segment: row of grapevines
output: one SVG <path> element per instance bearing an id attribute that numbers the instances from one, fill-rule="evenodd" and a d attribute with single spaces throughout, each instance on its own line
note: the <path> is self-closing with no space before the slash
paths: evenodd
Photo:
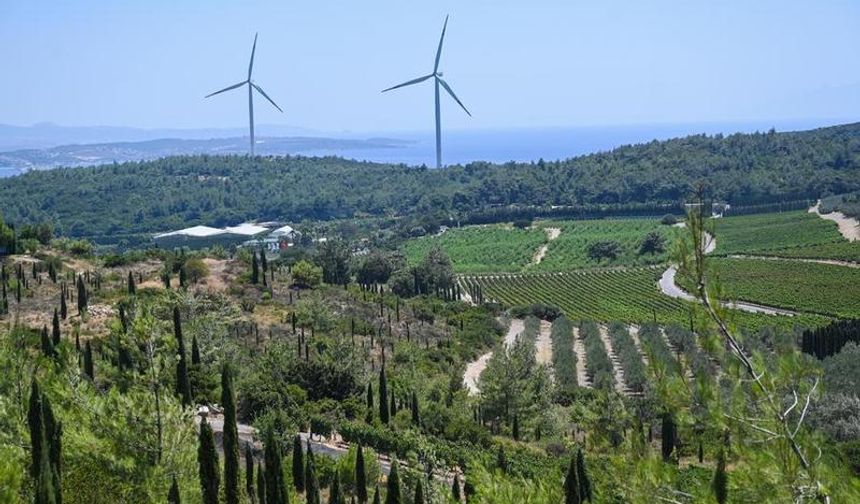
<path id="1" fill-rule="evenodd" d="M 619 322 L 614 322 L 608 327 L 608 332 L 614 351 L 620 362 L 624 373 L 624 379 L 628 388 L 635 392 L 644 392 L 647 382 L 647 377 L 645 367 L 640 354 L 639 350 L 629 332 L 627 325 Z"/>
<path id="2" fill-rule="evenodd" d="M 713 363 L 705 353 L 700 351 L 697 341 L 696 334 L 688 329 L 673 323 L 665 328 L 667 337 L 670 342 L 678 351 L 684 355 L 688 365 L 695 376 L 713 376 L 715 372 L 715 367 Z"/>
<path id="3" fill-rule="evenodd" d="M 573 325 L 565 316 L 557 318 L 553 323 L 551 333 L 552 359 L 556 383 L 562 390 L 571 391 L 577 387 L 577 361 L 574 349 Z"/>
<path id="4" fill-rule="evenodd" d="M 580 335 L 583 339 L 586 353 L 586 370 L 589 377 L 594 388 L 608 390 L 613 388 L 615 383 L 612 364 L 607 353 L 597 324 L 591 321 L 585 321 L 580 324 Z"/>
<path id="5" fill-rule="evenodd" d="M 650 367 L 659 366 L 667 372 L 673 374 L 678 373 L 680 368 L 676 359 L 663 337 L 662 329 L 656 324 L 652 322 L 644 323 L 640 328 L 638 335 L 643 348 L 643 352 L 648 356 Z"/>

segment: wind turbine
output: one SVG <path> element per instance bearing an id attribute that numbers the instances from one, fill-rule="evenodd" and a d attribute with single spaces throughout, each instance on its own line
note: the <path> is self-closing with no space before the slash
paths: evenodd
<path id="1" fill-rule="evenodd" d="M 255 90 L 268 100 L 276 109 L 283 113 L 283 111 L 265 92 L 260 86 L 253 82 L 252 77 L 252 72 L 253 68 L 255 51 L 257 40 L 257 34 L 255 34 L 254 42 L 248 70 L 247 79 L 241 82 L 225 88 L 205 96 L 206 98 L 247 85 L 248 89 L 249 116 L 250 130 L 250 152 L 253 157 L 254 153 L 255 143 L 254 126 L 253 90 Z"/>
<path id="2" fill-rule="evenodd" d="M 442 79 L 443 73 L 439 71 L 439 66 L 443 43 L 448 20 L 448 16 L 446 16 L 435 59 L 434 69 L 432 73 L 389 88 L 382 91 L 384 93 L 396 89 L 417 84 L 432 78 L 434 79 L 435 89 L 435 116 L 436 138 L 436 154 L 437 168 L 441 168 L 442 164 L 441 157 L 441 128 L 440 105 L 440 84 L 447 92 L 471 118 L 470 113 L 447 83 Z"/>

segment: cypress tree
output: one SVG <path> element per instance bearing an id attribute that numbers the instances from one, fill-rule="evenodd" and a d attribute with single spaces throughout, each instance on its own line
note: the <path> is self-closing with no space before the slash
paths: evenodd
<path id="1" fill-rule="evenodd" d="M 466 503 L 469 502 L 472 496 L 476 494 L 476 490 L 472 482 L 469 478 L 465 478 L 463 485 L 463 491 Z"/>
<path id="2" fill-rule="evenodd" d="M 346 504 L 343 494 L 340 487 L 340 475 L 338 470 L 335 470 L 329 492 L 329 504 Z"/>
<path id="3" fill-rule="evenodd" d="M 381 503 L 379 487 L 378 484 L 375 488 L 375 490 L 372 504 L 381 504 Z"/>
<path id="4" fill-rule="evenodd" d="M 186 288 L 187 284 L 187 275 L 184 267 L 181 267 L 179 271 L 179 276 L 178 274 L 180 288 Z"/>
<path id="5" fill-rule="evenodd" d="M 257 466 L 256 488 L 257 496 L 257 504 L 267 504 L 266 489 L 266 484 L 264 468 L 261 464 Z"/>
<path id="6" fill-rule="evenodd" d="M 200 426 L 198 452 L 198 458 L 199 476 L 204 504 L 218 504 L 219 500 L 219 471 L 218 454 L 216 448 L 212 429 L 205 417 L 201 422 Z"/>
<path id="7" fill-rule="evenodd" d="M 368 498 L 367 491 L 367 477 L 363 449 L 362 445 L 359 442 L 356 453 L 355 471 L 356 493 L 359 503 L 364 504 L 366 503 Z"/>
<path id="8" fill-rule="evenodd" d="M 245 443 L 245 462 L 246 490 L 249 499 L 253 500 L 254 496 L 254 459 L 252 449 L 250 443 Z"/>
<path id="9" fill-rule="evenodd" d="M 512 433 L 514 440 L 515 440 L 519 441 L 520 437 L 518 415 L 514 415 L 513 420 Z"/>
<path id="10" fill-rule="evenodd" d="M 43 460 L 47 451 L 48 464 L 42 466 L 50 477 L 54 501 L 58 504 L 62 503 L 61 466 L 61 452 L 62 424 L 56 420 L 48 398 L 43 396 L 42 399 L 42 412 L 44 435 L 42 456 Z"/>
<path id="11" fill-rule="evenodd" d="M 251 283 L 255 285 L 259 283 L 259 267 L 257 259 L 256 251 L 252 251 L 251 276 Z"/>
<path id="12" fill-rule="evenodd" d="M 273 433 L 270 429 L 266 434 L 264 449 L 265 472 L 266 504 L 287 504 L 288 500 L 288 494 L 283 477 L 281 451 Z"/>
<path id="13" fill-rule="evenodd" d="M 315 462 L 309 439 L 307 445 L 307 451 L 305 477 L 306 497 L 306 504 L 320 504 L 319 483 L 316 474 Z"/>
<path id="14" fill-rule="evenodd" d="M 577 450 L 576 463 L 577 477 L 580 487 L 580 495 L 582 501 L 592 501 L 592 491 L 590 479 L 587 473 L 584 456 L 581 448 Z"/>
<path id="15" fill-rule="evenodd" d="M 34 377 L 31 382 L 31 392 L 28 405 L 28 425 L 31 443 L 31 465 L 30 472 L 35 482 L 38 481 L 42 460 L 42 453 L 44 444 L 44 431 L 43 427 L 41 397 L 39 386 Z"/>
<path id="16" fill-rule="evenodd" d="M 196 366 L 201 364 L 201 360 L 199 347 L 196 335 L 195 333 L 192 337 L 191 363 L 191 364 Z"/>
<path id="17" fill-rule="evenodd" d="M 385 504 L 401 504 L 402 497 L 401 496 L 401 492 L 397 461 L 395 459 L 392 464 L 391 467 L 387 482 L 387 489 L 385 501 Z"/>
<path id="18" fill-rule="evenodd" d="M 663 416 L 662 420 L 661 441 L 661 447 L 663 460 L 667 462 L 672 460 L 675 444 L 675 424 L 671 414 L 667 412 Z"/>
<path id="19" fill-rule="evenodd" d="M 452 485 L 452 496 L 455 502 L 459 503 L 462 501 L 461 490 L 460 486 L 461 486 L 460 478 L 458 473 L 455 473 L 454 479 Z"/>
<path id="20" fill-rule="evenodd" d="M 76 287 L 77 289 L 77 305 L 78 313 L 81 314 L 86 311 L 87 307 L 87 302 L 86 287 L 83 281 L 82 277 L 78 276 Z"/>
<path id="21" fill-rule="evenodd" d="M 389 412 L 390 417 L 391 417 L 395 416 L 398 410 L 397 407 L 394 390 L 392 389 L 390 393 L 390 404 L 389 408 L 390 414 Z"/>
<path id="22" fill-rule="evenodd" d="M 726 504 L 728 488 L 727 490 L 728 477 L 726 472 L 725 453 L 723 449 L 720 449 L 717 459 L 717 463 L 712 483 L 712 487 L 715 499 L 717 500 L 718 504 Z"/>
<path id="23" fill-rule="evenodd" d="M 177 481 L 175 475 L 174 475 L 172 480 L 172 484 L 169 491 L 167 498 L 168 504 L 181 504 L 181 500 Z"/>
<path id="24" fill-rule="evenodd" d="M 181 325 L 180 312 L 178 307 L 174 307 L 173 312 L 174 333 L 178 344 L 178 360 L 176 370 L 176 393 L 181 399 L 183 406 L 191 406 L 192 402 L 192 398 L 184 345 Z"/>
<path id="25" fill-rule="evenodd" d="M 221 384 L 221 403 L 224 410 L 224 416 L 223 447 L 225 460 L 224 465 L 224 476 L 225 498 L 226 504 L 238 504 L 240 499 L 239 482 L 239 441 L 236 420 L 236 407 L 232 381 L 232 374 L 228 365 L 222 367 Z"/>
<path id="26" fill-rule="evenodd" d="M 417 395 L 413 389 L 411 400 L 411 410 L 412 420 L 413 424 L 420 427 L 421 422 L 420 417 L 419 407 Z"/>
<path id="27" fill-rule="evenodd" d="M 383 424 L 387 425 L 389 421 L 388 394 L 387 381 L 384 364 L 381 368 L 379 376 L 379 410 L 380 420 Z"/>
<path id="28" fill-rule="evenodd" d="M 92 381 L 94 381 L 94 365 L 91 345 L 90 341 L 85 342 L 83 362 L 84 372 L 88 377 Z"/>
<path id="29" fill-rule="evenodd" d="M 133 275 L 131 271 L 129 271 L 127 284 L 128 294 L 132 296 L 136 294 L 136 289 L 135 280 Z"/>
<path id="30" fill-rule="evenodd" d="M 300 436 L 296 434 L 293 439 L 292 460 L 292 465 L 291 469 L 293 482 L 295 488 L 298 493 L 304 492 L 305 488 L 305 468 L 304 455 Z"/>
<path id="31" fill-rule="evenodd" d="M 581 486 L 578 477 L 575 458 L 572 457 L 570 461 L 566 477 L 564 483 L 565 504 L 580 504 L 582 501 L 582 497 L 580 491 Z"/>
<path id="32" fill-rule="evenodd" d="M 368 383 L 367 390 L 367 396 L 366 398 L 367 408 L 372 410 L 374 404 L 373 393 L 372 381 Z"/>
<path id="33" fill-rule="evenodd" d="M 497 454 L 497 459 L 496 464 L 499 469 L 503 472 L 507 472 L 508 463 L 504 449 L 504 447 L 500 445 Z"/>
<path id="34" fill-rule="evenodd" d="M 59 345 L 61 340 L 61 333 L 60 329 L 59 314 L 55 308 L 52 321 L 52 336 L 53 344 L 55 347 Z"/>
<path id="35" fill-rule="evenodd" d="M 44 325 L 41 334 L 41 347 L 43 354 L 47 357 L 53 357 L 54 353 L 54 347 L 52 341 L 48 335 L 47 327 Z"/>
<path id="36" fill-rule="evenodd" d="M 261 269 L 264 274 L 268 271 L 268 265 L 265 250 L 261 250 L 260 255 L 260 263 Z"/>
<path id="37" fill-rule="evenodd" d="M 415 495 L 413 500 L 413 504 L 425 504 L 424 494 L 422 480 L 418 479 L 416 483 L 415 491 Z"/>

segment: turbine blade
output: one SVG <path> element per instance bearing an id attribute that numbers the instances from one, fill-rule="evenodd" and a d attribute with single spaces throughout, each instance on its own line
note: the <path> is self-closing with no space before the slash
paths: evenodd
<path id="1" fill-rule="evenodd" d="M 253 83 L 251 85 L 260 93 L 277 109 L 283 114 L 283 110 L 264 92 L 262 88 L 257 85 Z"/>
<path id="2" fill-rule="evenodd" d="M 252 74 L 253 65 L 254 61 L 255 51 L 257 40 L 258 33 L 255 33 L 255 37 L 254 42 L 252 48 L 252 52 L 249 65 L 248 74 L 248 80 L 250 81 Z"/>
<path id="3" fill-rule="evenodd" d="M 205 96 L 205 98 L 208 98 L 215 95 L 234 89 L 242 86 L 246 84 L 248 81 L 243 81 L 239 83 L 217 91 Z"/>
<path id="4" fill-rule="evenodd" d="M 440 61 L 443 43 L 447 26 L 448 18 L 447 14 L 444 24 L 438 47 L 435 59 L 434 70 L 434 74 L 437 73 Z"/>
<path id="5" fill-rule="evenodd" d="M 439 82 L 450 95 L 463 109 L 471 118 L 471 114 L 469 111 L 459 99 L 455 94 L 449 85 L 441 78 L 437 77 Z"/>
<path id="6" fill-rule="evenodd" d="M 434 76 L 433 74 L 428 74 L 430 75 L 423 76 L 403 83 L 383 90 L 382 93 L 403 87 L 408 86 L 422 82 L 427 80 Z"/>

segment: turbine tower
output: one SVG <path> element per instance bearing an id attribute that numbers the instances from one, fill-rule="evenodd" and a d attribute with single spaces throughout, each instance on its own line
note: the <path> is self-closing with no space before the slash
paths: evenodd
<path id="1" fill-rule="evenodd" d="M 268 100 L 279 112 L 283 113 L 283 111 L 265 92 L 260 86 L 253 82 L 252 75 L 257 38 L 257 33 L 255 36 L 247 75 L 247 79 L 241 82 L 230 86 L 205 96 L 206 98 L 247 85 L 248 89 L 249 118 L 250 132 L 250 152 L 253 157 L 255 145 L 254 122 L 253 91 L 255 90 Z"/>
<path id="2" fill-rule="evenodd" d="M 442 168 L 441 151 L 441 128 L 440 105 L 440 84 L 447 92 L 471 118 L 471 114 L 456 95 L 450 86 L 442 79 L 443 73 L 439 71 L 439 66 L 443 43 L 448 20 L 448 16 L 446 16 L 435 59 L 434 69 L 432 73 L 389 88 L 382 91 L 384 93 L 396 89 L 417 84 L 432 78 L 434 79 L 435 89 L 435 117 L 436 139 L 436 154 L 437 168 Z"/>

